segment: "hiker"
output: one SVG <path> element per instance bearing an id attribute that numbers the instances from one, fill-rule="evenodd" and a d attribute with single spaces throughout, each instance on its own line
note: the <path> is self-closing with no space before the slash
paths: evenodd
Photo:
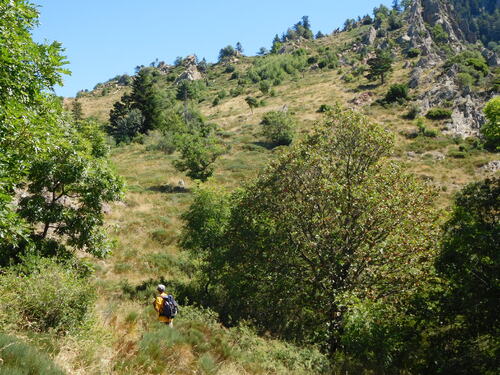
<path id="1" fill-rule="evenodd" d="M 173 322 L 174 318 L 177 313 L 177 304 L 174 299 L 172 295 L 165 293 L 165 285 L 159 284 L 157 288 L 159 295 L 154 299 L 153 304 L 154 308 L 158 313 L 158 320 L 163 323 L 164 323 L 170 327 L 173 327 Z"/>

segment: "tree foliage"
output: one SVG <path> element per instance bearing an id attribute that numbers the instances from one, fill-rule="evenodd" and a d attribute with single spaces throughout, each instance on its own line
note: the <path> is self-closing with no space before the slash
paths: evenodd
<path id="1" fill-rule="evenodd" d="M 495 151 L 499 151 L 500 147 L 500 97 L 495 97 L 489 101 L 485 107 L 484 111 L 487 121 L 481 129 L 481 132 L 484 137 L 486 142 L 485 146 L 489 149 Z"/>
<path id="2" fill-rule="evenodd" d="M 429 345 L 424 355 L 426 367 L 421 372 L 430 373 L 477 374 L 492 374 L 498 371 L 498 355 L 500 348 L 500 311 L 498 301 L 500 293 L 500 250 L 498 239 L 500 232 L 500 180 L 496 177 L 467 185 L 456 197 L 450 219 L 445 223 L 441 249 L 436 262 L 437 272 L 446 283 L 444 291 L 439 294 L 439 314 L 434 318 L 436 322 L 433 330 L 427 333 Z"/>
<path id="3" fill-rule="evenodd" d="M 368 79 L 373 80 L 380 78 L 383 85 L 384 83 L 386 74 L 392 71 L 392 66 L 393 60 L 391 56 L 389 51 L 378 50 L 376 56 L 368 60 L 367 63 L 369 66 L 369 73 L 367 77 Z"/>
<path id="4" fill-rule="evenodd" d="M 0 252 L 5 247 L 15 247 L 26 240 L 26 232 L 22 221 L 16 213 L 12 200 L 14 196 L 14 187 L 24 179 L 33 161 L 49 150 L 51 142 L 58 132 L 57 115 L 61 110 L 59 101 L 49 93 L 53 85 L 62 83 L 61 75 L 68 72 L 62 67 L 66 64 L 60 43 L 40 44 L 33 41 L 30 32 L 37 25 L 38 13 L 35 7 L 23 0 L 0 3 L 0 80 L 0 162 Z"/>
<path id="5" fill-rule="evenodd" d="M 286 112 L 280 111 L 272 111 L 266 113 L 263 117 L 261 123 L 263 127 L 263 133 L 268 141 L 275 145 L 289 145 L 292 141 L 294 136 L 296 125 L 296 121 L 291 115 Z"/>
<path id="6" fill-rule="evenodd" d="M 2 266 L 18 260 L 20 255 L 34 249 L 53 254 L 66 247 L 85 249 L 92 253 L 102 254 L 103 237 L 98 228 L 102 223 L 101 203 L 116 198 L 121 185 L 107 166 L 104 137 L 98 125 L 92 122 L 79 119 L 73 123 L 71 117 L 63 114 L 60 100 L 50 93 L 54 84 L 62 84 L 61 74 L 66 72 L 62 67 L 65 63 L 60 43 L 38 44 L 33 41 L 30 32 L 37 23 L 38 12 L 31 4 L 22 0 L 16 0 L 0 4 L 0 50 L 0 86 L 0 174 L 0 257 Z M 75 208 L 71 209 L 61 202 L 70 196 L 75 196 Z M 115 194 L 107 194 L 110 188 Z"/>
<path id="7" fill-rule="evenodd" d="M 388 159 L 393 141 L 386 131 L 355 112 L 337 109 L 329 113 L 326 121 L 302 142 L 294 146 L 274 161 L 265 173 L 232 197 L 230 216 L 220 224 L 225 229 L 221 244 L 198 244 L 187 246 L 196 254 L 198 246 L 205 250 L 199 253 L 204 262 L 224 265 L 210 268 L 218 270 L 209 287 L 212 293 L 220 296 L 218 308 L 226 319 L 254 319 L 264 328 L 285 337 L 318 342 L 333 351 L 340 349 L 343 318 L 349 308 L 348 297 L 375 299 L 404 299 L 404 294 L 412 290 L 425 273 L 435 236 L 435 223 L 432 202 L 433 193 L 411 176 L 405 173 L 398 164 Z M 191 218 L 187 217 L 185 238 L 193 238 Z M 253 301 L 267 301 L 261 304 Z"/>

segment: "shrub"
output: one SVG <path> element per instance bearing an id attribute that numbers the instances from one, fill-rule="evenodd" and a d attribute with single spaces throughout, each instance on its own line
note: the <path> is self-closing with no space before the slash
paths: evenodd
<path id="1" fill-rule="evenodd" d="M 317 112 L 322 113 L 324 113 L 332 110 L 334 108 L 330 105 L 324 104 L 322 104 L 317 111 Z"/>
<path id="2" fill-rule="evenodd" d="M 265 114 L 261 122 L 263 126 L 263 133 L 266 138 L 275 145 L 288 145 L 292 142 L 295 130 L 296 125 L 295 121 L 292 116 L 285 112 L 272 111 Z"/>
<path id="3" fill-rule="evenodd" d="M 220 62 L 230 58 L 238 55 L 238 52 L 233 46 L 229 45 L 220 50 L 218 58 Z"/>
<path id="4" fill-rule="evenodd" d="M 437 23 L 436 23 L 434 27 L 431 29 L 431 33 L 434 41 L 439 44 L 446 43 L 448 40 L 449 36 L 447 32 L 446 32 L 441 24 Z"/>
<path id="5" fill-rule="evenodd" d="M 174 140 L 172 136 L 173 135 L 165 135 L 155 144 L 147 146 L 146 149 L 148 151 L 160 151 L 165 153 L 169 155 L 175 152 L 176 148 Z"/>
<path id="6" fill-rule="evenodd" d="M 219 97 L 215 97 L 212 102 L 212 106 L 214 106 L 214 107 L 220 104 L 220 99 Z"/>
<path id="7" fill-rule="evenodd" d="M 0 334 L 0 374 L 5 375 L 64 375 L 65 373 L 55 365 L 49 357 L 41 353 L 31 346 L 22 342 L 16 338 L 8 336 L 4 334 Z"/>
<path id="8" fill-rule="evenodd" d="M 469 73 L 463 72 L 461 72 L 457 74 L 457 81 L 460 87 L 462 88 L 471 87 L 474 85 L 475 80 Z"/>
<path id="9" fill-rule="evenodd" d="M 490 150 L 495 151 L 499 151 L 500 147 L 500 97 L 495 97 L 489 101 L 485 107 L 484 112 L 487 119 L 488 120 L 485 125 L 481 128 L 481 132 L 485 140 L 485 147 Z"/>
<path id="10" fill-rule="evenodd" d="M 410 58 L 414 58 L 419 56 L 421 52 L 419 48 L 412 48 L 408 50 L 407 55 Z"/>
<path id="11" fill-rule="evenodd" d="M 467 157 L 467 152 L 458 150 L 453 150 L 448 152 L 448 156 L 454 158 L 459 159 L 463 159 Z"/>
<path id="12" fill-rule="evenodd" d="M 270 82 L 266 80 L 267 81 L 261 81 L 259 85 L 259 87 L 260 91 L 264 94 L 268 94 L 270 90 L 271 86 Z"/>
<path id="13" fill-rule="evenodd" d="M 225 90 L 221 90 L 217 93 L 217 97 L 222 100 L 223 99 L 228 95 L 226 91 Z"/>
<path id="14" fill-rule="evenodd" d="M 486 62 L 482 56 L 480 57 L 472 57 L 468 58 L 465 62 L 465 65 L 472 67 L 475 70 L 479 72 L 484 76 L 488 75 L 489 73 L 489 68 Z"/>
<path id="15" fill-rule="evenodd" d="M 1 325 L 19 329 L 30 329 L 36 331 L 44 331 L 53 330 L 63 333 L 76 328 L 84 321 L 91 306 L 95 299 L 95 291 L 93 285 L 86 279 L 78 276 L 70 266 L 59 264 L 52 260 L 40 258 L 35 258 L 30 261 L 31 272 L 27 274 L 19 274 L 15 268 L 10 269 L 0 276 L 0 300 L 2 307 L 0 318 Z"/>
<path id="16" fill-rule="evenodd" d="M 452 112 L 452 110 L 438 107 L 434 107 L 436 108 L 432 108 L 427 112 L 426 116 L 428 119 L 437 120 L 447 119 L 451 118 Z"/>
<path id="17" fill-rule="evenodd" d="M 241 87 L 235 87 L 237 88 L 233 88 L 230 90 L 230 94 L 232 97 L 236 97 L 242 94 L 243 92 L 243 88 Z"/>
<path id="18" fill-rule="evenodd" d="M 349 74 L 345 74 L 342 78 L 343 81 L 347 83 L 353 82 L 354 81 L 354 77 L 353 75 L 348 73 Z"/>
<path id="19" fill-rule="evenodd" d="M 425 137 L 429 137 L 433 138 L 437 137 L 438 133 L 436 130 L 430 129 L 425 129 L 423 133 L 423 134 Z"/>
<path id="20" fill-rule="evenodd" d="M 290 54 L 276 55 L 269 55 L 255 61 L 252 67 L 247 72 L 247 77 L 255 83 L 264 80 L 272 81 L 274 85 L 279 85 L 288 75 L 295 75 L 304 70 L 307 66 L 307 56 L 299 54 L 288 55 Z"/>
<path id="21" fill-rule="evenodd" d="M 389 89 L 385 97 L 385 101 L 389 103 L 396 102 L 401 103 L 408 99 L 408 86 L 405 84 L 393 84 Z"/>
<path id="22" fill-rule="evenodd" d="M 412 105 L 409 109 L 406 115 L 405 116 L 406 118 L 411 120 L 415 119 L 420 112 L 420 108 L 418 106 L 414 105 Z"/>
<path id="23" fill-rule="evenodd" d="M 227 73 L 233 73 L 236 69 L 236 67 L 234 65 L 230 64 L 228 64 L 225 68 L 224 72 Z"/>

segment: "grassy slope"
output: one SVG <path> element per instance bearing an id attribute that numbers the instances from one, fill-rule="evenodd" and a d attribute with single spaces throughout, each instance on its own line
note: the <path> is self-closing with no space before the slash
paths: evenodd
<path id="1" fill-rule="evenodd" d="M 148 151 L 148 145 L 158 141 L 158 135 L 154 134 L 146 138 L 145 144 L 134 144 L 114 148 L 112 158 L 119 172 L 128 182 L 128 190 L 124 203 L 115 205 L 107 218 L 109 233 L 118 242 L 113 256 L 97 263 L 97 280 L 101 297 L 97 310 L 109 336 L 102 344 L 103 349 L 111 342 L 114 349 L 94 352 L 87 357 L 96 363 L 95 373 L 105 370 L 114 373 L 128 373 L 123 366 L 113 371 L 113 364 L 120 363 L 117 353 L 126 357 L 138 355 L 138 342 L 144 334 L 155 327 L 150 307 L 141 300 L 124 300 L 120 285 L 126 282 L 134 286 L 150 279 L 182 279 L 187 277 L 183 271 L 183 256 L 179 254 L 176 242 L 181 228 L 180 215 L 190 203 L 190 193 L 167 193 L 168 186 L 176 186 L 179 180 L 184 180 L 188 189 L 194 188 L 194 183 L 173 168 L 171 163 L 175 156 L 169 156 L 157 151 Z M 337 100 L 352 107 L 351 101 L 369 88 L 378 99 L 383 96 L 390 84 L 408 81 L 409 69 L 403 69 L 404 60 L 400 58 L 385 85 L 376 87 L 361 76 L 351 83 L 344 83 L 340 77 L 350 69 L 313 71 L 275 87 L 277 95 L 273 97 L 263 97 L 256 87 L 248 89 L 241 96 L 223 99 L 220 105 L 213 107 L 210 103 L 216 92 L 222 88 L 228 91 L 237 84 L 229 79 L 230 74 L 222 74 L 222 67 L 216 67 L 220 74 L 213 83 L 209 99 L 201 105 L 201 110 L 209 120 L 218 124 L 224 131 L 224 139 L 232 149 L 218 161 L 214 179 L 208 183 L 234 188 L 256 175 L 275 151 L 260 146 L 261 139 L 259 124 L 262 114 L 270 110 L 280 109 L 285 105 L 300 121 L 299 135 L 305 133 L 322 115 L 316 112 L 320 104 L 331 104 Z M 387 109 L 377 106 L 364 105 L 357 108 L 374 120 L 384 124 L 397 134 L 397 156 L 403 160 L 411 171 L 433 182 L 441 191 L 441 205 L 447 205 L 453 193 L 466 183 L 482 178 L 485 174 L 477 167 L 495 158 L 492 154 L 477 152 L 464 159 L 447 158 L 439 161 L 423 153 L 409 159 L 407 151 L 436 150 L 446 155 L 448 150 L 457 148 L 451 139 L 441 135 L 436 139 L 407 140 L 400 132 L 415 128 L 414 122 L 402 118 L 407 109 L 397 105 Z M 121 89 L 108 96 L 91 96 L 80 99 L 85 114 L 105 120 L 113 102 L 117 100 L 126 89 Z M 196 345 L 183 342 L 176 347 L 185 353 L 174 360 L 185 364 L 184 369 L 200 371 L 200 358 L 205 354 L 196 350 Z M 233 358 L 225 359 L 219 356 L 215 359 L 220 373 L 261 373 L 263 369 L 254 369 Z M 322 39 L 316 43 L 327 45 L 340 45 L 356 36 L 356 31 Z M 266 107 L 255 108 L 253 115 L 244 100 L 248 94 L 266 100 Z M 443 123 L 427 121 L 431 128 L 439 129 Z M 243 59 L 237 67 L 247 63 L 252 59 Z M 176 367 L 173 373 L 188 373 Z M 65 355 L 63 350 L 59 359 L 63 361 Z"/>

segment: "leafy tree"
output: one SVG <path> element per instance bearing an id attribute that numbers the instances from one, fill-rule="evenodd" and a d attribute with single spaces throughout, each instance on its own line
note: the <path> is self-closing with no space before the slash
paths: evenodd
<path id="1" fill-rule="evenodd" d="M 123 115 L 114 120 L 112 126 L 109 126 L 108 129 L 109 134 L 112 135 L 117 143 L 127 143 L 131 141 L 136 135 L 140 133 L 144 126 L 144 117 L 141 111 L 134 108 L 127 112 Z"/>
<path id="2" fill-rule="evenodd" d="M 386 131 L 355 112 L 336 109 L 328 114 L 326 122 L 305 139 L 280 156 L 258 179 L 233 195 L 230 216 L 223 238 L 225 243 L 216 245 L 213 253 L 210 246 L 203 247 L 211 252 L 205 261 L 222 263 L 212 284 L 212 293 L 219 295 L 218 308 L 224 319 L 255 319 L 264 329 L 289 338 L 319 342 L 331 352 L 339 350 L 344 316 L 352 298 L 403 300 L 429 269 L 429 262 L 435 236 L 434 194 L 414 177 L 404 172 L 399 164 L 389 158 L 393 142 L 392 138 Z"/>
<path id="3" fill-rule="evenodd" d="M 237 56 L 238 52 L 233 46 L 229 45 L 220 50 L 218 60 L 219 58 L 219 62 L 221 62 L 235 56 Z"/>
<path id="4" fill-rule="evenodd" d="M 49 93 L 54 85 L 62 83 L 61 75 L 69 72 L 62 67 L 66 64 L 60 43 L 42 44 L 34 42 L 30 33 L 38 21 L 38 13 L 35 7 L 26 0 L 3 1 L 0 6 L 0 87 L 0 158 L 0 258 L 3 254 L 4 248 L 12 248 L 27 240 L 25 226 L 11 203 L 14 196 L 14 187 L 24 179 L 33 162 L 42 154 L 48 151 L 53 139 L 58 137 L 58 115 L 62 110 L 59 100 Z"/>
<path id="5" fill-rule="evenodd" d="M 500 249 L 498 239 L 500 231 L 500 179 L 493 178 L 467 185 L 456 197 L 451 217 L 445 225 L 440 254 L 437 259 L 436 266 L 440 276 L 447 282 L 447 287 L 441 298 L 441 312 L 438 318 L 440 328 L 431 336 L 432 340 L 426 360 L 428 364 L 427 373 L 480 374 L 495 373 L 498 368 L 498 355 L 500 328 L 500 310 L 498 302 L 500 291 Z"/>
<path id="6" fill-rule="evenodd" d="M 245 99 L 245 101 L 250 108 L 253 115 L 253 108 L 254 108 L 258 107 L 259 103 L 257 99 L 253 97 L 249 96 L 248 95 Z"/>
<path id="7" fill-rule="evenodd" d="M 271 49 L 271 53 L 273 54 L 277 54 L 280 50 L 282 46 L 282 44 L 281 40 L 278 35 L 279 34 L 276 34 L 273 40 Z"/>
<path id="8" fill-rule="evenodd" d="M 487 121 L 480 130 L 485 139 L 485 146 L 489 149 L 495 151 L 500 151 L 500 97 L 495 97 L 489 101 L 485 107 L 484 111 Z"/>
<path id="9" fill-rule="evenodd" d="M 101 228 L 103 223 L 102 204 L 119 199 L 122 186 L 121 180 L 114 175 L 106 161 L 102 138 L 88 139 L 85 135 L 98 131 L 94 128 L 86 132 L 72 132 L 68 128 L 67 135 L 51 153 L 40 158 L 32 164 L 28 174 L 27 196 L 21 199 L 19 206 L 19 213 L 31 226 L 32 235 L 40 252 L 44 255 L 61 255 L 68 251 L 68 247 L 87 251 L 95 256 L 104 257 L 109 251 L 109 245 Z"/>
<path id="10" fill-rule="evenodd" d="M 380 78 L 383 85 L 384 83 L 386 74 L 392 71 L 392 66 L 393 60 L 388 51 L 378 50 L 376 56 L 368 60 L 367 63 L 369 66 L 369 73 L 367 77 L 368 79 L 373 80 Z"/>
<path id="11" fill-rule="evenodd" d="M 292 142 L 296 126 L 296 121 L 291 115 L 286 112 L 276 111 L 266 112 L 260 124 L 263 126 L 263 134 L 273 145 L 288 145 Z"/>
<path id="12" fill-rule="evenodd" d="M 174 166 L 180 171 L 183 172 L 187 171 L 187 176 L 204 182 L 213 174 L 214 168 L 214 163 L 219 156 L 223 154 L 223 149 L 218 143 L 214 135 L 207 135 L 203 136 L 198 134 L 188 133 L 180 135 L 176 143 L 178 149 L 181 154 L 181 159 L 174 162 Z"/>

